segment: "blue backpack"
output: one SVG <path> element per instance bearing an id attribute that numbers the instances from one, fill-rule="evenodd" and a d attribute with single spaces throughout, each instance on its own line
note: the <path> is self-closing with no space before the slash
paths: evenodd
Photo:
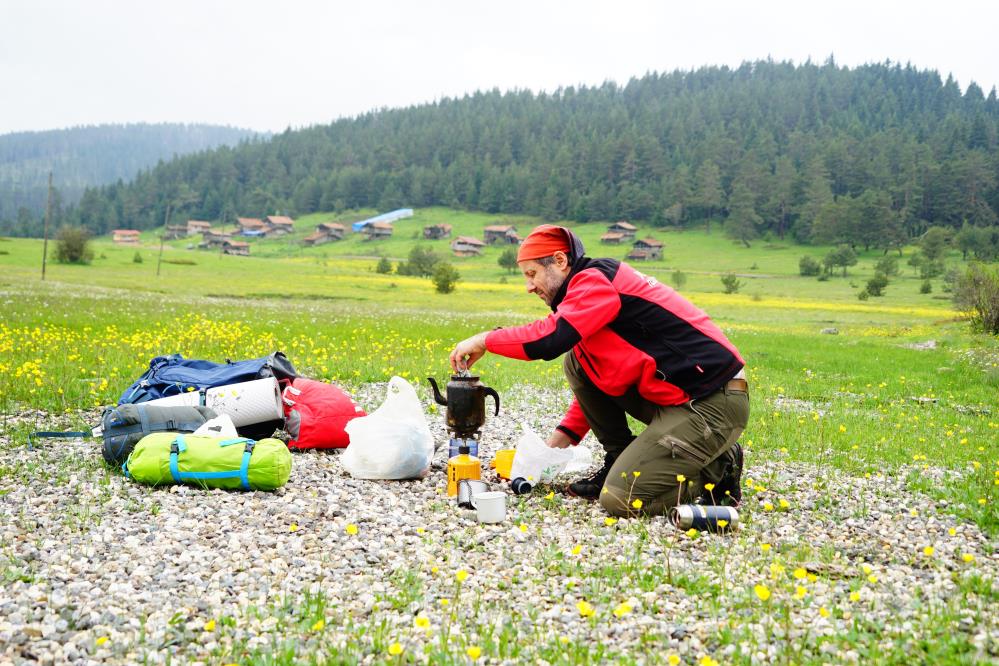
<path id="1" fill-rule="evenodd" d="M 179 354 L 155 357 L 150 362 L 150 369 L 124 391 L 117 404 L 135 404 L 192 391 L 198 391 L 273 376 L 279 381 L 289 381 L 299 376 L 296 370 L 284 354 L 280 351 L 261 358 L 221 364 L 203 360 L 185 359 Z"/>

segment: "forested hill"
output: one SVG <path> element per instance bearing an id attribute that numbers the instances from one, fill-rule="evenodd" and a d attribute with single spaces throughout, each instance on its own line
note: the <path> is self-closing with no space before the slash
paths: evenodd
<path id="1" fill-rule="evenodd" d="M 154 167 L 159 161 L 223 145 L 237 145 L 240 141 L 255 136 L 250 130 L 208 125 L 168 124 L 130 124 L 93 126 L 49 131 L 15 133 L 0 135 L 0 220 L 8 221 L 7 233 L 15 230 L 20 208 L 22 224 L 40 220 L 46 204 L 48 173 L 52 171 L 59 207 L 77 202 L 86 188 L 135 179 L 140 170 Z"/>
<path id="2" fill-rule="evenodd" d="M 412 108 L 380 111 L 318 127 L 284 133 L 267 142 L 220 149 L 162 164 L 131 182 L 88 191 L 76 212 L 76 219 L 98 233 L 117 226 L 147 228 L 161 223 L 168 200 L 188 216 L 202 219 L 366 207 L 380 209 L 437 204 L 511 214 L 528 213 L 580 221 L 628 219 L 667 225 L 701 225 L 720 220 L 729 234 L 748 243 L 759 234 L 890 247 L 932 226 L 995 225 L 999 208 L 999 105 L 994 88 L 987 96 L 973 83 L 963 92 L 953 79 L 942 80 L 937 73 L 887 63 L 846 69 L 833 63 L 796 65 L 768 62 L 648 75 L 625 84 L 562 89 L 550 94 L 484 92 Z"/>

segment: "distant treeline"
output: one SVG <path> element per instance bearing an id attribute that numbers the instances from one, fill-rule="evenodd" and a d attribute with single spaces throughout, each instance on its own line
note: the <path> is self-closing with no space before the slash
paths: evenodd
<path id="1" fill-rule="evenodd" d="M 46 206 L 48 175 L 52 171 L 56 193 L 55 206 L 60 217 L 63 209 L 79 201 L 86 188 L 131 180 L 143 169 L 153 168 L 160 161 L 223 145 L 234 145 L 255 135 L 249 130 L 218 126 L 181 124 L 131 124 L 93 126 L 49 131 L 13 133 L 0 136 L 0 232 L 10 235 L 40 235 L 40 222 Z"/>
<path id="2" fill-rule="evenodd" d="M 580 221 L 625 219 L 672 226 L 724 224 L 726 232 L 747 243 L 759 235 L 889 248 L 921 234 L 930 226 L 987 228 L 996 225 L 999 208 L 999 102 L 994 88 L 987 96 L 973 83 L 963 94 L 955 80 L 891 62 L 848 69 L 829 61 L 820 65 L 761 62 L 648 75 L 625 84 L 562 89 L 550 94 L 485 92 L 411 108 L 380 111 L 318 127 L 286 132 L 272 139 L 178 158 L 139 175 L 134 181 L 88 190 L 67 218 L 100 233 L 118 226 L 144 228 L 162 224 L 168 202 L 178 215 L 209 220 L 281 212 L 293 215 L 365 207 L 387 210 L 402 206 L 446 205 L 496 213 L 527 214 Z"/>

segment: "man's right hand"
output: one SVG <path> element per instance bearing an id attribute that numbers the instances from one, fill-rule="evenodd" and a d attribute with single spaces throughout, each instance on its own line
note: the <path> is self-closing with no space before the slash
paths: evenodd
<path id="1" fill-rule="evenodd" d="M 570 437 L 560 430 L 555 430 L 549 438 L 546 443 L 548 447 L 563 449 L 571 446 L 573 442 Z"/>

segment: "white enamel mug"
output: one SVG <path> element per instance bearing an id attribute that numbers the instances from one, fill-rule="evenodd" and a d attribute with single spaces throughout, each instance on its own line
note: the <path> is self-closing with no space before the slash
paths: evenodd
<path id="1" fill-rule="evenodd" d="M 501 522 L 505 519 L 506 501 L 506 493 L 498 491 L 490 491 L 479 493 L 473 495 L 471 503 L 476 509 L 478 521 L 484 523 L 496 523 Z"/>

